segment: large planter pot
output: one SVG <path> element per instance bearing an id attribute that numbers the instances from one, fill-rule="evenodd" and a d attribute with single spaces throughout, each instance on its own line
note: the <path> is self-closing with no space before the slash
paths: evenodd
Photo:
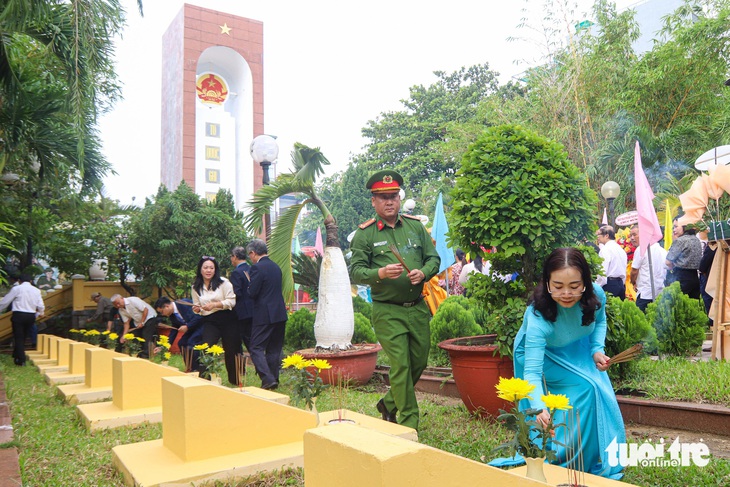
<path id="1" fill-rule="evenodd" d="M 307 359 L 323 359 L 328 361 L 332 367 L 321 372 L 323 383 L 332 385 L 345 384 L 357 386 L 366 384 L 373 376 L 377 360 L 377 354 L 383 348 L 378 344 L 355 345 L 353 349 L 341 352 L 316 352 L 311 348 L 295 352 Z M 309 372 L 314 373 L 313 367 Z"/>
<path id="2" fill-rule="evenodd" d="M 443 341 L 438 346 L 448 352 L 452 367 L 453 377 L 462 400 L 469 411 L 477 416 L 490 415 L 495 417 L 499 415 L 499 409 L 508 409 L 512 404 L 497 397 L 495 386 L 501 377 L 512 378 L 514 373 L 512 360 L 493 355 L 497 347 L 493 343 L 496 335 L 482 335 L 478 336 L 456 338 Z"/>

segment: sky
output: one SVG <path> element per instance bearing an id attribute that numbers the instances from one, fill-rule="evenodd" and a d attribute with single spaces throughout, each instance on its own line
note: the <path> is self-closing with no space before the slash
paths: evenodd
<path id="1" fill-rule="evenodd" d="M 345 170 L 352 155 L 363 152 L 362 128 L 382 113 L 404 108 L 399 100 L 408 99 L 410 86 L 434 84 L 434 71 L 453 72 L 463 67 L 489 62 L 490 68 L 500 73 L 500 81 L 506 82 L 540 60 L 543 51 L 539 41 L 526 40 L 539 32 L 544 2 L 519 0 L 452 0 L 448 2 L 401 0 L 340 1 L 328 0 L 145 0 L 143 18 L 139 15 L 135 0 L 121 0 L 128 13 L 128 25 L 116 47 L 117 72 L 123 87 L 122 100 L 98 122 L 105 154 L 116 173 L 105 178 L 105 194 L 123 204 L 144 204 L 144 198 L 155 194 L 160 183 L 160 143 L 161 37 L 185 2 L 264 22 L 264 89 L 265 133 L 275 135 L 280 146 L 278 172 L 287 171 L 294 141 L 320 148 L 331 163 L 326 175 Z M 578 0 L 579 9 L 570 17 L 585 20 L 592 1 Z M 526 14 L 530 28 L 517 28 Z M 618 0 L 619 8 L 636 3 Z"/>

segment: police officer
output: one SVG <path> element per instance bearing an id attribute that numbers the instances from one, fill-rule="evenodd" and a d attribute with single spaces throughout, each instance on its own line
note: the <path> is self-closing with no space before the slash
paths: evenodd
<path id="1" fill-rule="evenodd" d="M 384 420 L 398 423 L 418 430 L 419 414 L 414 387 L 426 366 L 430 344 L 429 322 L 431 315 L 422 295 L 423 285 L 438 272 L 440 260 L 430 236 L 419 219 L 405 214 L 400 214 L 400 190 L 404 179 L 393 170 L 383 170 L 372 175 L 365 186 L 372 192 L 371 202 L 378 216 L 360 225 L 351 242 L 351 277 L 354 284 L 370 284 L 373 302 L 372 321 L 378 339 L 389 359 L 391 389 L 376 405 Z M 391 246 L 395 246 L 404 263 L 399 261 Z"/>

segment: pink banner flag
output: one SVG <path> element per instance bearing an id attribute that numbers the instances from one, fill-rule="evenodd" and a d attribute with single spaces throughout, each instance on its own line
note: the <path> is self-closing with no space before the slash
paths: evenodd
<path id="1" fill-rule="evenodd" d="M 642 255 L 652 244 L 658 242 L 662 237 L 661 228 L 659 224 L 655 209 L 653 205 L 654 194 L 649 184 L 643 169 L 641 159 L 639 142 L 637 141 L 635 147 L 635 168 L 634 168 L 636 200 L 636 204 L 638 215 L 639 234 L 641 251 Z"/>
<path id="2" fill-rule="evenodd" d="M 320 227 L 317 228 L 316 236 L 315 245 L 314 247 L 316 252 L 318 252 L 320 256 L 324 256 L 324 249 L 321 231 Z"/>

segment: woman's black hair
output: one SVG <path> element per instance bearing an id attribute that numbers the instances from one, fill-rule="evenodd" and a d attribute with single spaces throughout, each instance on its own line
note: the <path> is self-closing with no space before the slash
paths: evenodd
<path id="1" fill-rule="evenodd" d="M 483 261 L 482 256 L 478 255 L 473 259 L 475 269 L 479 272 L 481 273 L 483 268 Z"/>
<path id="2" fill-rule="evenodd" d="M 557 317 L 558 305 L 548 292 L 548 285 L 552 272 L 572 267 L 580 271 L 585 290 L 579 302 L 583 311 L 582 326 L 588 326 L 595 321 L 595 311 L 599 309 L 601 304 L 594 291 L 590 269 L 584 255 L 578 250 L 574 248 L 559 248 L 554 250 L 546 260 L 542 272 L 542 279 L 534 290 L 529 302 L 533 304 L 535 313 L 539 312 L 545 319 L 554 323 Z"/>
<path id="3" fill-rule="evenodd" d="M 457 248 L 455 252 L 456 259 L 460 264 L 465 265 L 466 265 L 466 255 L 464 251 L 460 248 Z"/>
<path id="4" fill-rule="evenodd" d="M 220 271 L 218 263 L 213 257 L 207 256 L 203 256 L 199 261 L 197 265 L 196 276 L 193 284 L 193 288 L 199 296 L 200 294 L 201 296 L 204 285 L 204 280 L 201 271 L 202 265 L 207 261 L 212 261 L 215 267 L 215 272 L 210 282 L 209 290 L 215 291 L 223 282 L 223 280 L 220 276 Z"/>
<path id="5" fill-rule="evenodd" d="M 689 229 L 687 225 L 681 225 L 683 230 L 683 233 L 687 235 L 696 235 L 697 231 L 696 227 L 690 227 Z M 681 217 L 679 215 L 672 220 L 675 222 Z"/>

